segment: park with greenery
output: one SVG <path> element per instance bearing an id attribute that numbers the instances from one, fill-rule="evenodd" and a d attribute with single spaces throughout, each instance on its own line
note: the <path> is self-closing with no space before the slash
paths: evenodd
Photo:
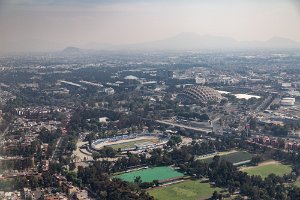
<path id="1" fill-rule="evenodd" d="M 213 187 L 208 183 L 203 183 L 198 180 L 189 180 L 182 182 L 166 186 L 159 187 L 148 191 L 151 196 L 158 200 L 187 200 L 206 199 L 210 197 L 211 197 L 214 191 L 220 192 L 222 190 L 221 189 L 217 187 Z"/>

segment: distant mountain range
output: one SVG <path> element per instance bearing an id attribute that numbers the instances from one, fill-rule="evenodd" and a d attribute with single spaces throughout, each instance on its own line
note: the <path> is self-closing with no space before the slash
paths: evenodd
<path id="1" fill-rule="evenodd" d="M 165 39 L 154 41 L 142 43 L 127 45 L 119 45 L 101 44 L 93 43 L 83 46 L 82 49 L 77 48 L 73 47 L 68 47 L 62 51 L 65 53 L 74 53 L 82 51 L 83 49 L 88 50 L 152 50 L 207 50 L 230 49 L 285 49 L 300 48 L 300 44 L 292 40 L 280 37 L 274 37 L 266 41 L 238 41 L 229 37 L 224 37 L 208 35 L 200 35 L 193 33 L 181 33 L 175 36 Z"/>

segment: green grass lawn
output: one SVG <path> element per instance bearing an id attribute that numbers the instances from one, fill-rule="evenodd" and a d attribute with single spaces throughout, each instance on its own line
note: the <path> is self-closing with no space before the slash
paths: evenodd
<path id="1" fill-rule="evenodd" d="M 300 179 L 298 179 L 292 184 L 295 186 L 300 188 Z"/>
<path id="2" fill-rule="evenodd" d="M 212 186 L 208 183 L 202 183 L 198 180 L 194 181 L 192 180 L 188 180 L 190 181 L 187 181 L 171 185 L 164 187 L 159 187 L 148 191 L 150 195 L 154 196 L 155 199 L 160 200 L 193 200 L 206 199 L 210 197 L 214 191 L 221 191 L 221 189 L 216 187 L 216 188 L 210 187 Z"/>
<path id="3" fill-rule="evenodd" d="M 262 177 L 263 178 L 267 177 L 269 174 L 274 173 L 275 175 L 282 176 L 285 174 L 289 174 L 292 170 L 291 166 L 290 165 L 286 165 L 279 163 L 275 164 L 270 164 L 262 166 L 259 166 L 243 170 L 243 171 L 248 173 L 250 175 L 258 175 Z"/>
<path id="4" fill-rule="evenodd" d="M 170 167 L 165 166 L 163 167 L 157 167 L 140 170 L 126 173 L 121 174 L 117 176 L 116 177 L 129 182 L 133 182 L 136 177 L 140 176 L 142 181 L 145 182 L 150 182 L 154 180 L 161 180 L 178 177 L 182 177 L 185 175 L 177 171 Z"/>
<path id="5" fill-rule="evenodd" d="M 237 152 L 233 152 L 228 154 L 220 155 L 221 159 L 223 159 L 234 164 L 235 163 L 243 162 L 244 161 L 251 160 L 252 156 L 252 155 L 247 152 L 243 151 L 239 151 Z M 207 158 L 200 158 L 203 162 L 207 162 L 208 163 L 212 162 L 213 158 L 214 157 L 211 157 Z"/>
<path id="6" fill-rule="evenodd" d="M 109 145 L 107 146 L 114 148 L 112 149 L 118 150 L 119 148 L 121 149 L 134 148 L 135 146 L 135 144 L 143 143 L 146 142 L 159 143 L 159 139 L 140 139 L 142 140 L 138 140 L 127 142 L 122 143 L 118 144 Z"/>

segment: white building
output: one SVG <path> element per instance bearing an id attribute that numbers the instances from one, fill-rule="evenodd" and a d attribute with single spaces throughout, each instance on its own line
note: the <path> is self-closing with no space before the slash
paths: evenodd
<path id="1" fill-rule="evenodd" d="M 280 105 L 287 106 L 293 106 L 295 103 L 295 98 L 283 98 L 280 103 L 282 104 Z"/>
<path id="2" fill-rule="evenodd" d="M 282 82 L 282 87 L 285 88 L 291 87 L 292 86 L 291 83 L 285 82 L 283 84 Z"/>
<path id="3" fill-rule="evenodd" d="M 112 88 L 105 88 L 104 90 L 107 95 L 113 95 L 115 92 L 116 91 Z"/>
<path id="4" fill-rule="evenodd" d="M 205 78 L 200 77 L 196 77 L 196 84 L 205 84 L 206 81 Z"/>

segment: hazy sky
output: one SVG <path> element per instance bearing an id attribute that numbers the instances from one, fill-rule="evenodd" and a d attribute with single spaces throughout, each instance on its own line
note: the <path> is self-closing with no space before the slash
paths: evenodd
<path id="1" fill-rule="evenodd" d="M 59 50 L 69 46 L 83 46 L 90 43 L 102 43 L 121 44 L 136 43 L 161 39 L 170 37 L 182 32 L 194 32 L 200 34 L 207 34 L 231 37 L 238 40 L 267 40 L 274 36 L 285 37 L 300 42 L 300 4 L 295 0 L 173 0 L 99 0 L 0 0 L 0 53 L 26 51 L 40 51 Z"/>

